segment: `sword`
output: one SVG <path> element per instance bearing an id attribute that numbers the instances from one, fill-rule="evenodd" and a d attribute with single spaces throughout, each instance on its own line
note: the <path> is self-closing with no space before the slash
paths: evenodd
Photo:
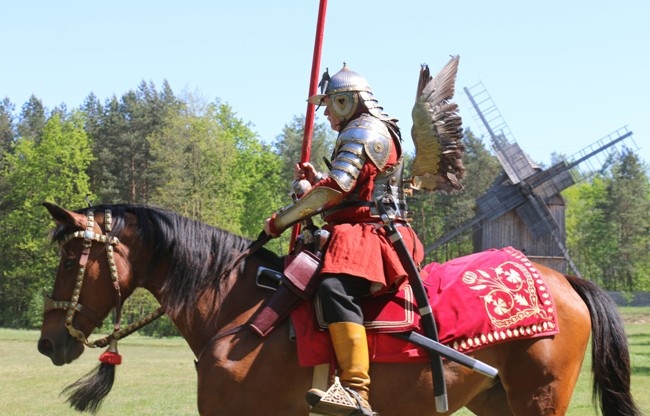
<path id="1" fill-rule="evenodd" d="M 413 290 L 425 334 L 430 339 L 438 343 L 438 333 L 432 310 L 424 287 L 420 278 L 419 271 L 394 222 L 390 218 L 382 201 L 383 198 L 378 197 L 375 201 L 379 214 L 388 237 L 396 251 L 400 260 L 406 271 L 408 276 L 408 280 Z M 434 392 L 437 412 L 443 413 L 448 411 L 448 404 L 446 386 L 444 375 L 444 369 L 441 355 L 434 353 L 429 350 L 434 386 Z M 390 198 L 392 203 L 396 205 L 394 199 Z"/>
<path id="2" fill-rule="evenodd" d="M 417 345 L 433 354 L 438 354 L 445 358 L 456 362 L 476 372 L 478 372 L 490 378 L 494 378 L 499 374 L 497 369 L 482 362 L 457 351 L 456 350 L 413 331 L 390 334 L 396 337 Z"/>

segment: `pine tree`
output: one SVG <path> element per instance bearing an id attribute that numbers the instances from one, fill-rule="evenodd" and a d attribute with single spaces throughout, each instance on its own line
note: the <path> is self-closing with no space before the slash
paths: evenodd
<path id="1" fill-rule="evenodd" d="M 157 134 L 164 129 L 168 114 L 178 112 L 180 104 L 173 94 L 169 85 L 165 82 L 162 93 L 158 93 L 152 82 L 148 84 L 143 81 L 137 90 L 125 93 L 119 101 L 115 95 L 101 107 L 92 96 L 88 98 L 84 107 L 89 115 L 89 132 L 92 138 L 93 152 L 99 161 L 91 167 L 89 172 L 101 202 L 110 203 L 124 202 L 129 203 L 148 203 L 153 190 L 159 185 L 160 179 L 152 176 L 153 172 L 149 167 L 151 157 L 148 137 Z"/>
<path id="2" fill-rule="evenodd" d="M 24 139 L 28 139 L 38 141 L 47 119 L 46 111 L 41 100 L 33 95 L 29 98 L 28 102 L 23 105 L 19 120 L 17 127 L 18 136 Z"/>
<path id="3" fill-rule="evenodd" d="M 6 152 L 10 151 L 15 137 L 14 128 L 14 118 L 13 113 L 15 108 L 8 98 L 6 98 L 0 102 L 0 169 L 2 166 L 2 161 Z"/>
<path id="4" fill-rule="evenodd" d="M 613 262 L 611 262 L 609 271 L 616 289 L 631 291 L 642 282 L 646 287 L 649 280 L 646 275 L 647 267 L 650 263 L 650 255 L 647 250 L 648 229 L 650 231 L 650 183 L 643 167 L 637 155 L 628 149 L 622 155 L 619 162 L 615 165 L 612 171 L 612 179 L 607 188 L 607 221 L 613 225 L 613 230 L 617 242 L 615 251 L 611 253 Z"/>
<path id="5" fill-rule="evenodd" d="M 294 167 L 296 163 L 300 162 L 304 138 L 304 126 L 305 120 L 304 116 L 294 116 L 292 122 L 284 126 L 282 134 L 277 136 L 273 144 L 275 151 L 281 158 L 283 162 L 283 167 L 282 176 L 287 184 L 287 190 L 289 190 L 294 177 Z M 314 129 L 311 141 L 310 161 L 318 171 L 326 171 L 327 167 L 323 159 L 330 159 L 336 136 L 324 123 L 314 124 Z"/>
<path id="6" fill-rule="evenodd" d="M 629 150 L 612 160 L 607 169 L 594 176 L 590 181 L 578 184 L 564 191 L 563 195 L 567 200 L 567 232 L 569 248 L 577 259 L 578 267 L 586 278 L 595 281 L 608 290 L 647 290 L 650 286 L 650 279 L 647 275 L 646 271 L 650 265 L 650 188 L 647 170 L 634 153 Z"/>

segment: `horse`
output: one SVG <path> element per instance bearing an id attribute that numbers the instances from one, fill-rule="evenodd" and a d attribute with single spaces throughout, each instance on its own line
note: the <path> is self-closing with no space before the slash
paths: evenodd
<path id="1" fill-rule="evenodd" d="M 312 385 L 313 368 L 298 365 L 296 344 L 289 339 L 290 324 L 285 319 L 267 337 L 259 337 L 245 325 L 269 296 L 269 291 L 257 286 L 255 276 L 259 267 L 277 268 L 282 266 L 282 257 L 262 247 L 241 261 L 236 259 L 251 246 L 251 239 L 189 219 L 171 211 L 149 206 L 120 204 L 100 206 L 71 211 L 49 203 L 43 203 L 56 223 L 51 239 L 59 244 L 60 259 L 48 309 L 44 314 L 38 350 L 58 366 L 70 363 L 81 355 L 92 332 L 121 300 L 127 298 L 137 287 L 150 291 L 174 323 L 196 357 L 198 411 L 202 415 L 307 415 L 311 412 L 304 394 Z M 496 378 L 488 378 L 450 360 L 445 360 L 444 371 L 448 392 L 448 415 L 464 407 L 478 415 L 490 416 L 521 415 L 529 416 L 564 415 L 567 411 L 591 335 L 594 405 L 599 405 L 603 415 L 641 415 L 630 393 L 630 365 L 627 341 L 616 306 L 602 289 L 592 282 L 563 274 L 536 263 L 555 302 L 560 332 L 553 336 L 530 339 L 513 339 L 482 348 L 469 355 L 499 370 Z M 409 414 L 437 416 L 430 365 L 419 363 L 372 363 L 370 400 L 373 410 L 384 416 Z M 95 410 L 103 397 L 78 398 L 74 405 L 77 410 Z"/>

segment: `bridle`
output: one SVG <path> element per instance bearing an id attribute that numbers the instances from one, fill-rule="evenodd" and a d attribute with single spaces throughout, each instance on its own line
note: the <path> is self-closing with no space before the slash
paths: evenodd
<path id="1" fill-rule="evenodd" d="M 79 268 L 75 284 L 70 301 L 53 300 L 50 296 L 45 296 L 44 313 L 57 309 L 66 310 L 65 327 L 70 335 L 88 347 L 93 348 L 109 346 L 109 350 L 116 351 L 116 342 L 150 323 L 164 314 L 164 308 L 160 307 L 137 321 L 120 330 L 122 299 L 118 272 L 114 258 L 114 247 L 120 244 L 118 237 L 109 235 L 112 229 L 112 219 L 111 212 L 108 208 L 105 212 L 104 226 L 107 234 L 99 234 L 94 231 L 94 213 L 91 209 L 87 211 L 87 220 L 86 231 L 76 231 L 65 236 L 58 244 L 61 249 L 69 241 L 76 238 L 83 238 L 82 250 L 79 260 Z M 86 271 L 86 266 L 93 241 L 105 246 L 111 278 L 115 292 L 114 329 L 111 334 L 103 338 L 90 342 L 81 330 L 74 327 L 73 321 L 76 313 L 86 313 L 94 322 L 98 322 L 96 315 L 89 307 L 80 305 L 79 299 Z M 271 238 L 262 231 L 257 239 L 245 250 L 238 254 L 224 270 L 223 275 L 230 273 L 239 263 L 266 244 Z M 242 325 L 223 331 L 219 331 L 203 348 L 199 357 L 207 346 L 226 336 L 234 334 L 244 329 L 246 325 Z"/>
<path id="2" fill-rule="evenodd" d="M 84 231 L 77 231 L 67 235 L 59 242 L 60 249 L 68 242 L 75 238 L 83 238 L 82 251 L 79 260 L 79 268 L 70 301 L 57 301 L 46 295 L 44 306 L 45 313 L 55 309 L 61 309 L 66 310 L 65 327 L 71 336 L 90 348 L 104 347 L 136 331 L 164 314 L 164 309 L 160 307 L 151 313 L 120 330 L 122 303 L 118 272 L 114 258 L 114 247 L 120 244 L 118 237 L 108 235 L 112 229 L 112 220 L 111 211 L 106 209 L 104 224 L 107 234 L 99 234 L 94 231 L 94 213 L 91 209 L 87 213 L 87 225 Z M 88 307 L 80 304 L 79 299 L 86 271 L 86 265 L 90 254 L 90 250 L 93 242 L 97 242 L 105 246 L 112 283 L 115 290 L 114 323 L 114 329 L 111 334 L 101 339 L 90 342 L 81 330 L 75 328 L 73 322 L 75 314 L 85 312 L 94 315 Z"/>

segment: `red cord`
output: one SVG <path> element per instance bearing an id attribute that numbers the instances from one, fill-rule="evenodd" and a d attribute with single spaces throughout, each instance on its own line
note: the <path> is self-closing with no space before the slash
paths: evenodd
<path id="1" fill-rule="evenodd" d="M 120 365 L 122 361 L 122 357 L 119 353 L 109 351 L 105 351 L 100 357 L 99 360 L 100 362 L 113 365 Z"/>

